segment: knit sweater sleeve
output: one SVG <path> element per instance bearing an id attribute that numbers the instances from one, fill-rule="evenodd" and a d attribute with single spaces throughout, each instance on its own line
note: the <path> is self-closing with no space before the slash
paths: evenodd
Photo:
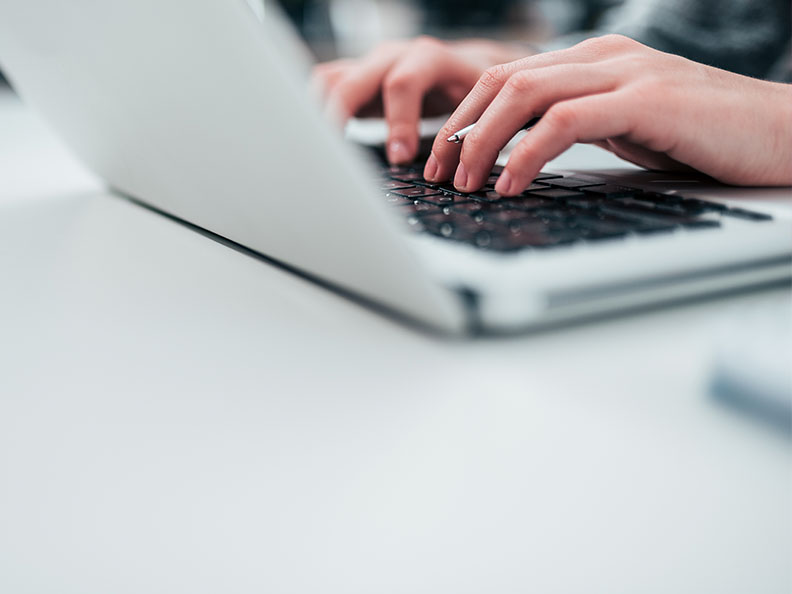
<path id="1" fill-rule="evenodd" d="M 660 50 L 680 55 L 699 62 L 754 77 L 779 76 L 778 63 L 785 60 L 792 34 L 791 3 L 787 0 L 732 0 L 727 2 L 715 0 L 627 0 L 624 4 L 607 12 L 594 29 L 562 36 L 545 45 L 544 49 L 557 49 L 570 46 L 588 37 L 610 33 L 620 33 Z"/>

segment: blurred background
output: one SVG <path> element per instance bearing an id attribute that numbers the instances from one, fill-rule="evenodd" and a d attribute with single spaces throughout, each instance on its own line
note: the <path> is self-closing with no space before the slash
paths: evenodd
<path id="1" fill-rule="evenodd" d="M 537 43 L 557 35 L 590 28 L 610 9 L 619 4 L 622 0 L 598 0 L 582 2 L 578 0 L 279 0 L 290 17 L 319 60 L 358 55 L 386 39 L 410 37 L 421 34 L 428 34 L 442 38 L 481 37 L 520 42 Z"/>
<path id="2" fill-rule="evenodd" d="M 272 0 L 281 5 L 311 49 L 316 59 L 321 61 L 364 53 L 383 40 L 429 34 L 444 38 L 463 37 L 486 37 L 508 40 L 535 42 L 557 34 L 580 29 L 582 24 L 596 21 L 596 12 L 621 0 L 599 0 L 583 2 L 576 0 Z M 0 69 L 0 87 L 7 83 Z"/>
<path id="3" fill-rule="evenodd" d="M 427 34 L 443 38 L 472 37 L 494 38 L 503 41 L 538 43 L 558 35 L 591 28 L 611 9 L 620 4 L 621 0 L 330 0 L 273 0 L 281 5 L 319 61 L 362 54 L 384 40 Z M 0 87 L 7 84 L 0 70 Z"/>

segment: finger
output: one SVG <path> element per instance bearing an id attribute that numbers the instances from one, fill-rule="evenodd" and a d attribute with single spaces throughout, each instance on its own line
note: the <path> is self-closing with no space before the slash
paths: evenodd
<path id="1" fill-rule="evenodd" d="M 577 98 L 556 103 L 545 114 L 540 122 L 515 147 L 495 187 L 496 191 L 507 196 L 518 194 L 528 186 L 546 163 L 559 155 L 577 142 L 591 142 L 626 135 L 632 131 L 634 123 L 634 103 L 626 92 L 618 91 Z"/>
<path id="2" fill-rule="evenodd" d="M 343 59 L 316 65 L 312 70 L 311 79 L 312 86 L 316 91 L 318 96 L 325 100 L 328 97 L 337 83 L 353 66 L 356 63 L 350 59 Z"/>
<path id="3" fill-rule="evenodd" d="M 488 69 L 454 112 L 435 138 L 431 152 L 437 161 L 436 174 L 431 179 L 438 181 L 448 179 L 456 168 L 461 147 L 445 140 L 455 132 L 477 121 L 488 106 L 513 74 L 519 71 L 534 69 L 563 64 L 584 64 L 603 61 L 608 52 L 617 52 L 622 44 L 622 40 L 626 40 L 624 45 L 636 43 L 617 36 L 607 36 L 578 44 L 570 48 L 527 57 Z"/>
<path id="4" fill-rule="evenodd" d="M 522 126 L 532 118 L 542 114 L 555 103 L 577 97 L 610 91 L 618 85 L 618 77 L 603 65 L 564 64 L 517 72 L 513 75 L 482 114 L 475 128 L 464 140 L 454 181 L 456 188 L 465 191 L 474 191 L 484 184 L 500 152 Z"/>
<path id="5" fill-rule="evenodd" d="M 360 108 L 374 99 L 379 92 L 385 74 L 397 58 L 401 49 L 400 45 L 390 44 L 374 51 L 349 69 L 336 83 L 327 100 L 328 109 L 344 121 L 355 115 Z"/>
<path id="6" fill-rule="evenodd" d="M 471 86 L 477 78 L 478 74 L 474 68 L 462 63 L 438 42 L 429 40 L 425 42 L 416 42 L 408 54 L 396 62 L 384 78 L 382 92 L 385 116 L 389 129 L 387 148 L 389 160 L 393 163 L 401 163 L 413 160 L 417 154 L 419 142 L 419 123 L 422 113 L 423 102 L 430 90 L 449 81 L 455 84 L 466 81 Z"/>

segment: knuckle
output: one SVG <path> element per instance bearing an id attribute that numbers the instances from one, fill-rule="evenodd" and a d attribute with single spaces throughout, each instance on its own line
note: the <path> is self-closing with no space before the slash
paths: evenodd
<path id="1" fill-rule="evenodd" d="M 555 129 L 562 130 L 568 130 L 574 128 L 577 122 L 577 114 L 575 110 L 566 103 L 560 103 L 550 108 L 544 117 Z"/>
<path id="2" fill-rule="evenodd" d="M 312 70 L 312 74 L 316 76 L 325 74 L 329 71 L 331 67 L 329 63 L 320 63 L 313 66 Z"/>
<path id="3" fill-rule="evenodd" d="M 411 123 L 406 121 L 400 121 L 398 120 L 389 122 L 389 136 L 395 138 L 411 139 L 416 136 L 418 131 L 415 123 Z"/>
<path id="4" fill-rule="evenodd" d="M 643 55 L 628 54 L 630 55 L 620 55 L 609 61 L 614 71 L 625 73 L 631 76 L 642 75 L 646 72 L 649 65 Z"/>
<path id="5" fill-rule="evenodd" d="M 411 84 L 411 80 L 409 76 L 401 73 L 390 73 L 384 78 L 382 85 L 382 89 L 385 94 L 400 94 L 410 89 Z"/>
<path id="6" fill-rule="evenodd" d="M 601 38 L 603 42 L 611 46 L 617 47 L 621 47 L 635 43 L 632 39 L 626 36 L 619 34 L 612 33 L 605 35 Z"/>
<path id="7" fill-rule="evenodd" d="M 535 88 L 534 82 L 535 80 L 535 75 L 530 71 L 521 71 L 510 76 L 505 85 L 505 88 L 510 92 L 516 94 L 523 94 Z"/>
<path id="8" fill-rule="evenodd" d="M 608 34 L 606 35 L 590 38 L 580 43 L 579 47 L 584 48 L 598 54 L 608 54 L 623 51 L 637 43 L 624 35 L 616 34 Z"/>
<path id="9" fill-rule="evenodd" d="M 428 51 L 440 49 L 444 46 L 443 42 L 436 38 L 428 35 L 422 35 L 413 40 L 413 47 L 421 50 Z"/>
<path id="10" fill-rule="evenodd" d="M 469 160 L 472 156 L 477 154 L 481 151 L 482 139 L 481 134 L 473 131 L 466 137 L 462 146 L 461 154 L 461 158 Z"/>
<path id="11" fill-rule="evenodd" d="M 450 145 L 446 142 L 445 138 L 439 136 L 435 138 L 432 144 L 431 152 L 435 157 L 436 159 L 442 163 L 446 160 L 450 158 L 451 152 Z"/>
<path id="12" fill-rule="evenodd" d="M 439 143 L 441 140 L 446 143 L 445 139 L 449 137 L 459 129 L 459 127 L 456 127 L 449 122 L 446 122 L 440 129 L 436 136 L 435 143 Z"/>
<path id="13" fill-rule="evenodd" d="M 316 81 L 325 82 L 330 79 L 332 75 L 336 70 L 332 65 L 324 63 L 326 64 L 319 64 L 313 67 L 311 71 L 311 78 Z"/>
<path id="14" fill-rule="evenodd" d="M 345 114 L 352 115 L 352 114 L 356 108 L 354 104 L 354 94 L 350 84 L 345 81 L 340 81 L 333 89 L 327 100 L 335 106 L 335 108 Z"/>
<path id="15" fill-rule="evenodd" d="M 372 53 L 386 53 L 398 49 L 399 45 L 399 42 L 394 40 L 386 40 L 378 43 L 373 49 Z"/>
<path id="16" fill-rule="evenodd" d="M 478 85 L 487 89 L 499 89 L 508 79 L 508 74 L 504 65 L 497 65 L 488 68 L 484 71 L 478 81 Z"/>
<path id="17" fill-rule="evenodd" d="M 656 74 L 650 74 L 642 79 L 640 83 L 636 85 L 638 92 L 644 95 L 648 98 L 662 96 L 666 94 L 669 86 L 665 80 L 660 76 Z"/>
<path id="18" fill-rule="evenodd" d="M 532 143 L 526 142 L 521 142 L 514 148 L 508 162 L 513 166 L 522 166 L 536 159 L 537 155 L 537 149 Z"/>
<path id="19" fill-rule="evenodd" d="M 337 99 L 339 103 L 348 102 L 354 90 L 353 82 L 346 76 L 338 80 L 334 89 L 333 94 Z"/>

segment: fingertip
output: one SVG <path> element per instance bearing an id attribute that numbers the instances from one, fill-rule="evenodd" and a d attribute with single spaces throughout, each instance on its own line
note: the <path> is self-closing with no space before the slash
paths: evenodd
<path id="1" fill-rule="evenodd" d="M 455 173 L 454 180 L 454 185 L 458 190 L 463 191 L 467 191 L 468 189 L 469 176 L 466 168 L 463 162 L 460 162 Z"/>
<path id="2" fill-rule="evenodd" d="M 504 169 L 495 185 L 495 191 L 502 196 L 512 196 L 519 192 L 518 184 L 508 169 Z"/>
<path id="3" fill-rule="evenodd" d="M 436 165 L 435 171 L 431 181 L 444 181 L 450 179 L 455 172 L 459 153 L 459 145 L 452 145 L 446 142 L 445 138 L 440 138 L 442 133 L 435 139 L 432 149 L 432 156 Z"/>
<path id="4" fill-rule="evenodd" d="M 436 158 L 432 152 L 427 160 L 424 170 L 424 179 L 431 181 L 438 181 L 437 176 L 439 166 Z"/>
<path id="5" fill-rule="evenodd" d="M 412 161 L 414 157 L 414 151 L 411 151 L 406 141 L 402 139 L 391 139 L 386 146 L 386 152 L 388 160 L 392 164 L 403 164 Z"/>

